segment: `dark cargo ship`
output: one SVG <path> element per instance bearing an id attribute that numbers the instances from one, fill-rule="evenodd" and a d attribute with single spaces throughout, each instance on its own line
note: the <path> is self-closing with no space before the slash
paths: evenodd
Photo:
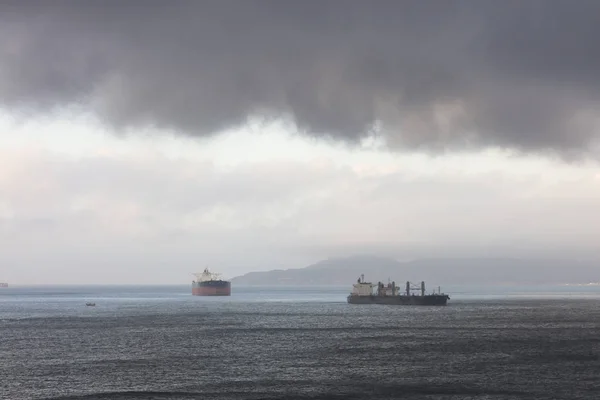
<path id="1" fill-rule="evenodd" d="M 212 273 L 206 268 L 201 274 L 199 273 L 194 274 L 198 280 L 192 281 L 192 295 L 197 296 L 231 296 L 231 283 L 228 281 L 220 279 L 218 274 Z"/>
<path id="2" fill-rule="evenodd" d="M 365 282 L 364 275 L 361 275 L 356 284 L 353 285 L 353 289 L 351 293 L 347 298 L 348 303 L 353 304 L 374 304 L 399 305 L 445 306 L 450 298 L 449 295 L 443 293 L 438 289 L 438 293 L 425 294 L 425 282 L 421 282 L 420 286 L 416 286 L 407 281 L 404 293 L 401 293 L 398 286 L 393 282 L 384 285 L 381 281 L 376 284 Z M 373 293 L 373 287 L 377 287 L 376 293 Z M 421 292 L 416 295 L 411 291 L 416 291 Z"/>

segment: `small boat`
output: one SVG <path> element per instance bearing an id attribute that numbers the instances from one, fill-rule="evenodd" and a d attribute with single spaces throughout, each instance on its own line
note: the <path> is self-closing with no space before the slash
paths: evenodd
<path id="1" fill-rule="evenodd" d="M 86 302 L 86 306 L 91 307 L 95 306 L 95 303 L 88 302 L 87 304 Z"/>

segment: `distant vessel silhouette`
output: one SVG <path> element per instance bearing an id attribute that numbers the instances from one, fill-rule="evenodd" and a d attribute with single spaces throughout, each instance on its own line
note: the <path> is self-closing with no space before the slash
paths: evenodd
<path id="1" fill-rule="evenodd" d="M 192 295 L 197 296 L 231 296 L 231 283 L 228 281 L 220 279 L 220 274 L 212 273 L 206 267 L 203 273 L 195 273 L 197 280 L 192 282 Z"/>
<path id="2" fill-rule="evenodd" d="M 425 282 L 421 282 L 420 286 L 411 285 L 411 282 L 406 282 L 406 288 L 404 293 L 399 292 L 399 287 L 395 285 L 395 282 L 391 282 L 386 285 L 379 281 L 377 285 L 370 282 L 366 282 L 363 274 L 353 286 L 353 290 L 347 298 L 348 303 L 353 304 L 375 304 L 400 305 L 445 306 L 450 298 L 449 295 L 442 293 L 438 287 L 438 293 L 425 294 Z M 421 291 L 418 295 L 411 294 L 411 291 Z M 377 287 L 376 294 L 373 293 L 373 287 Z"/>

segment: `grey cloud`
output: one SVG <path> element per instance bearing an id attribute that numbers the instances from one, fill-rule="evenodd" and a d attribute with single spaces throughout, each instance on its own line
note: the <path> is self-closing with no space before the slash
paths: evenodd
<path id="1" fill-rule="evenodd" d="M 312 2 L 288 1 L 120 1 L 86 2 L 60 0 L 40 2 L 4 1 L 0 6 L 0 90 L 4 107 L 49 110 L 75 104 L 91 107 L 111 127 L 122 128 L 152 125 L 201 136 L 244 123 L 250 116 L 289 117 L 304 131 L 317 136 L 327 135 L 352 142 L 368 133 L 377 121 L 382 125 L 388 142 L 395 147 L 430 149 L 495 145 L 525 151 L 556 151 L 562 153 L 588 153 L 599 136 L 595 116 L 600 100 L 600 54 L 596 45 L 600 32 L 600 4 L 596 1 L 428 1 L 379 1 L 372 3 L 356 0 Z"/>

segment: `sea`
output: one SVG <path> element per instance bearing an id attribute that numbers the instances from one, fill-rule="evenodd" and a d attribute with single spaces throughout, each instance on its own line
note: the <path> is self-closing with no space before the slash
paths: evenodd
<path id="1" fill-rule="evenodd" d="M 13 287 L 0 289 L 0 399 L 456 399 L 600 399 L 600 287 L 445 287 L 451 298 L 447 307 L 347 305 L 348 287 L 233 287 L 231 297 L 191 297 L 189 285 L 175 286 L 65 286 Z M 87 307 L 86 302 L 95 302 L 96 307 Z"/>

